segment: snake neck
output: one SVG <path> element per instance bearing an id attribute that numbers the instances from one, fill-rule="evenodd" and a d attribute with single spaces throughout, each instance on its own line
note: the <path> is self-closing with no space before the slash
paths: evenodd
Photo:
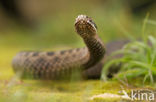
<path id="1" fill-rule="evenodd" d="M 96 64 L 104 57 L 105 51 L 104 45 L 102 41 L 100 39 L 96 33 L 96 36 L 92 37 L 83 37 L 83 39 L 88 49 L 89 60 L 84 64 L 83 63 L 83 67 L 87 69 L 88 68 L 95 65 Z"/>

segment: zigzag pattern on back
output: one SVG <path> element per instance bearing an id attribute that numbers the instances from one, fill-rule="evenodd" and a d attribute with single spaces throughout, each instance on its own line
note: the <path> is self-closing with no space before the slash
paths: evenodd
<path id="1" fill-rule="evenodd" d="M 21 52 L 16 55 L 13 60 L 13 68 L 16 73 L 20 72 L 22 75 L 27 74 L 29 74 L 33 76 L 33 77 L 45 79 L 54 79 L 61 78 L 61 76 L 67 76 L 71 74 L 73 72 L 71 71 L 77 69 L 81 69 L 83 70 L 88 69 L 93 66 L 97 64 L 103 58 L 105 53 L 105 49 L 103 44 L 102 42 L 97 35 L 97 28 L 95 24 L 90 17 L 89 17 L 85 15 L 81 15 L 76 18 L 75 27 L 75 28 L 77 32 L 83 39 L 86 45 L 86 47 L 82 48 L 78 48 L 69 50 L 54 52 Z"/>

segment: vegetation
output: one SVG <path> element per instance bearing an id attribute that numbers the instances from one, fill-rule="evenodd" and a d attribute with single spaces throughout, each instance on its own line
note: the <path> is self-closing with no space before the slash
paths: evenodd
<path id="1" fill-rule="evenodd" d="M 71 0 L 60 1 L 60 0 L 55 1 L 43 0 L 39 0 L 38 2 L 34 2 L 34 0 L 21 0 L 29 7 L 25 7 L 22 5 L 24 9 L 22 12 L 29 19 L 31 24 L 30 29 L 20 24 L 14 23 L 17 21 L 9 19 L 6 17 L 1 17 L 2 15 L 1 8 L 0 11 L 0 22 L 3 22 L 0 25 L 0 102 L 45 102 L 82 102 L 86 101 L 93 102 L 113 102 L 123 101 L 120 98 L 100 97 L 90 100 L 93 96 L 106 93 L 116 95 L 123 95 L 118 92 L 124 89 L 128 94 L 131 89 L 149 89 L 153 90 L 156 86 L 156 44 L 156 30 L 155 28 L 156 24 L 155 19 L 156 15 L 155 14 L 156 6 L 152 7 L 149 11 L 150 11 L 150 16 L 145 18 L 143 24 L 142 22 L 147 11 L 142 11 L 142 14 L 135 15 L 130 9 L 129 6 L 125 5 L 119 0 L 95 0 L 91 2 L 90 0 L 81 0 L 77 1 Z M 54 81 L 32 80 L 21 80 L 17 78 L 11 67 L 11 63 L 13 56 L 20 51 L 30 50 L 41 51 L 51 51 L 62 50 L 71 48 L 75 48 L 84 46 L 82 39 L 78 36 L 74 30 L 74 20 L 78 14 L 85 14 L 93 18 L 98 27 L 98 34 L 105 44 L 115 40 L 130 39 L 132 42 L 124 46 L 124 48 L 119 51 L 115 52 L 112 56 L 119 54 L 125 54 L 122 58 L 113 60 L 107 63 L 104 68 L 102 78 L 103 80 L 83 80 L 73 81 L 73 79 L 68 81 Z M 105 79 L 105 75 L 109 66 L 113 64 L 121 61 L 123 65 L 119 73 L 116 74 L 114 78 L 107 81 L 103 81 Z M 142 42 L 135 40 L 140 38 L 140 34 L 142 34 Z M 31 20 L 38 21 L 37 23 L 31 22 Z M 148 42 L 151 42 L 151 46 L 148 46 Z M 44 5 L 43 7 L 39 5 Z M 42 7 L 44 9 L 42 12 Z M 28 11 L 25 10 L 28 8 Z M 144 86 L 141 84 L 144 83 Z"/>
<path id="2" fill-rule="evenodd" d="M 114 54 L 112 56 L 119 54 L 123 54 L 123 56 L 121 58 L 115 59 L 112 60 L 107 63 L 106 64 L 104 67 L 102 79 L 103 77 L 103 80 L 106 80 L 106 74 L 110 66 L 117 63 L 122 63 L 122 66 L 120 72 L 113 78 L 122 78 L 133 79 L 137 77 L 139 80 L 139 77 L 143 77 L 142 82 L 145 83 L 145 81 L 150 81 L 152 85 L 153 84 L 156 82 L 156 39 L 154 36 L 150 35 L 145 35 L 145 27 L 148 20 L 148 14 L 144 21 L 142 33 L 142 40 L 139 41 L 134 39 L 131 39 L 132 41 L 124 46 L 121 50 L 114 52 Z M 154 24 L 155 22 L 156 21 L 152 21 L 152 24 Z M 132 38 L 134 38 L 133 36 Z"/>

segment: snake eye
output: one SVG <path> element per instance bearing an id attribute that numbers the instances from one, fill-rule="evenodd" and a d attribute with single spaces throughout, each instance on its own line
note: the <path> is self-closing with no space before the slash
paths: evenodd
<path id="1" fill-rule="evenodd" d="M 89 18 L 87 15 L 86 18 Z"/>
<path id="2" fill-rule="evenodd" d="M 96 29 L 98 29 L 96 24 L 93 22 L 94 25 Z"/>
<path id="3" fill-rule="evenodd" d="M 97 29 L 97 26 L 90 18 L 89 22 Z"/>

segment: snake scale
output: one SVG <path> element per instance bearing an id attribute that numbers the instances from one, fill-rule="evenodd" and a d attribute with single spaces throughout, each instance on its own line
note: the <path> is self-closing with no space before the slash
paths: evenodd
<path id="1" fill-rule="evenodd" d="M 14 58 L 12 63 L 14 71 L 17 72 L 21 72 L 22 74 L 26 73 L 25 74 L 33 75 L 33 77 L 35 77 L 45 79 L 58 79 L 62 76 L 70 75 L 72 72 L 72 71 L 77 69 L 78 68 L 84 70 L 89 68 L 95 65 L 96 64 L 104 57 L 105 51 L 104 45 L 100 39 L 97 34 L 97 28 L 95 24 L 90 17 L 89 17 L 85 15 L 80 15 L 76 18 L 75 27 L 75 28 L 77 32 L 83 39 L 86 45 L 86 47 L 62 51 L 54 52 L 21 52 L 17 54 Z"/>
<path id="2" fill-rule="evenodd" d="M 100 39 L 97 34 L 97 27 L 96 25 L 91 18 L 85 15 L 79 15 L 76 19 L 75 23 L 75 27 L 76 31 L 80 36 L 83 40 L 86 45 L 86 47 L 73 49 L 66 50 L 55 52 L 21 52 L 16 55 L 13 59 L 12 64 L 15 73 L 20 73 L 21 76 L 32 76 L 33 78 L 46 79 L 60 79 L 64 77 L 69 76 L 76 70 L 81 70 L 81 73 L 83 77 L 90 78 L 99 78 L 101 73 L 102 68 L 104 64 L 103 62 L 104 56 L 105 55 L 106 57 L 110 55 L 113 51 L 121 48 L 124 44 L 124 43 L 119 41 L 119 42 L 110 43 L 106 45 L 106 48 L 105 47 L 103 43 Z M 107 49 L 111 50 L 106 53 L 106 49 Z M 115 46 L 113 45 L 116 44 Z"/>

